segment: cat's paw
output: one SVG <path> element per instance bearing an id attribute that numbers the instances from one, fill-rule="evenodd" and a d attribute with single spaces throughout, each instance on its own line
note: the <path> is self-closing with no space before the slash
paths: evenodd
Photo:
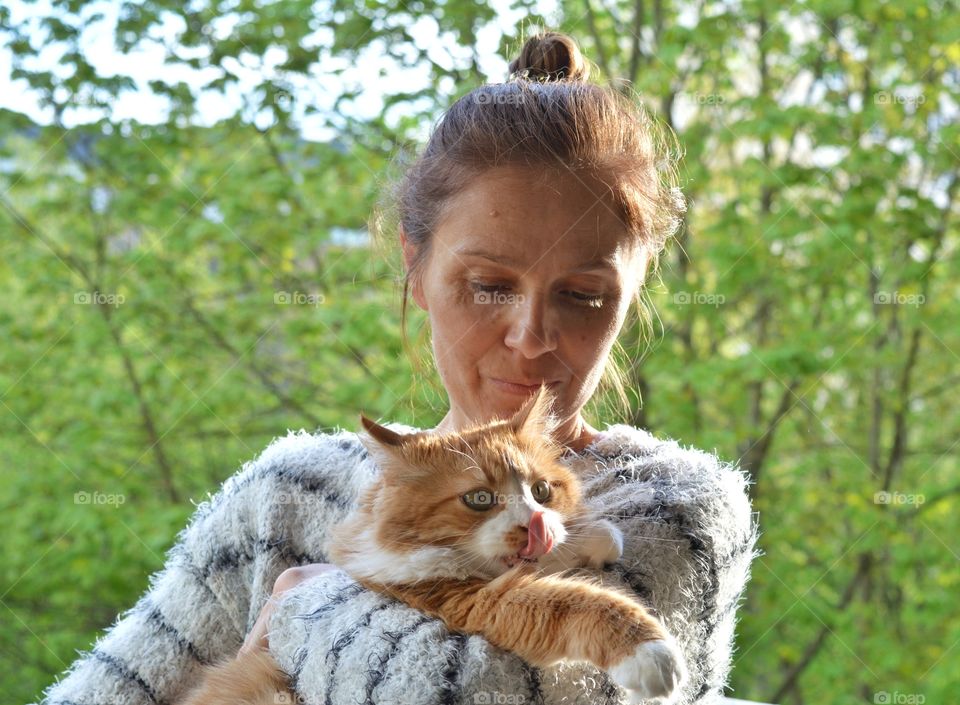
<path id="1" fill-rule="evenodd" d="M 579 525 L 574 525 L 570 530 L 570 538 L 539 558 L 537 565 L 545 574 L 558 573 L 566 570 L 587 566 L 600 570 L 604 565 L 618 560 L 622 556 L 624 539 L 621 530 L 608 520 L 598 519 Z"/>
<path id="2" fill-rule="evenodd" d="M 630 703 L 639 703 L 646 700 L 655 700 L 660 703 L 671 703 L 678 694 L 687 676 L 684 657 L 671 636 L 666 638 L 642 643 L 636 649 L 634 653 L 609 669 L 610 677 L 627 691 Z"/>
<path id="3" fill-rule="evenodd" d="M 587 565 L 598 568 L 606 564 L 615 562 L 622 556 L 624 539 L 622 531 L 608 520 L 602 519 L 592 523 L 586 537 L 581 553 Z"/>

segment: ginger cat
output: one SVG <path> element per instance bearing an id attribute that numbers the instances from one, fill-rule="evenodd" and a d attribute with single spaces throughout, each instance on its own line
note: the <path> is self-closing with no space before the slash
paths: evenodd
<path id="1" fill-rule="evenodd" d="M 630 703 L 649 699 L 672 700 L 686 676 L 683 657 L 671 636 L 630 593 L 601 586 L 596 580 L 557 573 L 586 565 L 597 567 L 621 557 L 622 533 L 608 521 L 591 516 L 582 503 L 577 477 L 559 461 L 562 449 L 548 437 L 556 425 L 551 392 L 542 386 L 510 420 L 497 420 L 462 432 L 443 435 L 429 432 L 401 435 L 360 415 L 366 432 L 359 435 L 383 472 L 361 498 L 358 508 L 331 533 L 326 546 L 328 558 L 366 588 L 388 595 L 441 620 L 453 631 L 484 636 L 491 644 L 513 652 L 534 666 L 547 666 L 562 660 L 587 661 L 608 672 L 627 692 Z M 183 705 L 224 705 L 240 702 L 263 705 L 295 701 L 283 672 L 264 649 L 210 666 L 201 684 Z"/>

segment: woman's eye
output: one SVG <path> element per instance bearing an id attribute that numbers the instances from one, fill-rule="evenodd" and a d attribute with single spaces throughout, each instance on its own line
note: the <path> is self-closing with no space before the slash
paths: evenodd
<path id="1" fill-rule="evenodd" d="M 538 502 L 542 503 L 546 501 L 550 498 L 551 490 L 549 483 L 545 480 L 541 479 L 532 485 L 531 489 L 534 499 Z"/>
<path id="2" fill-rule="evenodd" d="M 506 288 L 508 288 L 503 285 L 497 284 L 488 284 L 477 282 L 471 282 L 471 286 L 478 291 L 490 293 Z"/>
<path id="3" fill-rule="evenodd" d="M 576 307 L 600 308 L 605 304 L 605 295 L 569 290 L 559 292 L 573 301 Z M 469 286 L 476 292 L 480 294 L 490 295 L 502 293 L 510 289 L 510 285 L 472 281 Z M 514 301 L 490 299 L 484 296 L 476 300 L 481 303 L 517 303 Z"/>
<path id="4" fill-rule="evenodd" d="M 493 508 L 496 504 L 496 499 L 493 493 L 487 489 L 479 489 L 465 493 L 460 497 L 466 506 L 474 510 L 481 511 L 486 511 Z"/>
<path id="5" fill-rule="evenodd" d="M 571 297 L 580 302 L 591 307 L 601 307 L 604 302 L 604 298 L 602 294 L 592 294 L 575 291 L 568 292 L 571 296 Z"/>

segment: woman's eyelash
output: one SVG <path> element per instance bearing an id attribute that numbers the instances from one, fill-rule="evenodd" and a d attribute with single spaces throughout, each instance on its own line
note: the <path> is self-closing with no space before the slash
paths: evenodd
<path id="1" fill-rule="evenodd" d="M 481 291 L 490 292 L 500 289 L 505 288 L 505 287 L 501 285 L 489 284 L 485 284 L 477 282 L 471 282 L 471 286 Z"/>
<path id="2" fill-rule="evenodd" d="M 581 292 L 577 292 L 571 291 L 570 294 L 575 298 L 582 301 L 591 303 L 596 302 L 602 303 L 604 299 L 603 295 L 599 294 L 588 294 Z"/>

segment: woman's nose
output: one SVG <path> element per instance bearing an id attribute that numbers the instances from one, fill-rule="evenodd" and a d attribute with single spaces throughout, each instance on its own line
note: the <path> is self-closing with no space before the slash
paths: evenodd
<path id="1" fill-rule="evenodd" d="M 527 358 L 532 359 L 556 348 L 556 333 L 552 324 L 549 320 L 550 316 L 542 301 L 536 297 L 524 296 L 519 302 L 504 307 L 510 320 L 505 342 L 508 347 L 518 350 Z"/>

